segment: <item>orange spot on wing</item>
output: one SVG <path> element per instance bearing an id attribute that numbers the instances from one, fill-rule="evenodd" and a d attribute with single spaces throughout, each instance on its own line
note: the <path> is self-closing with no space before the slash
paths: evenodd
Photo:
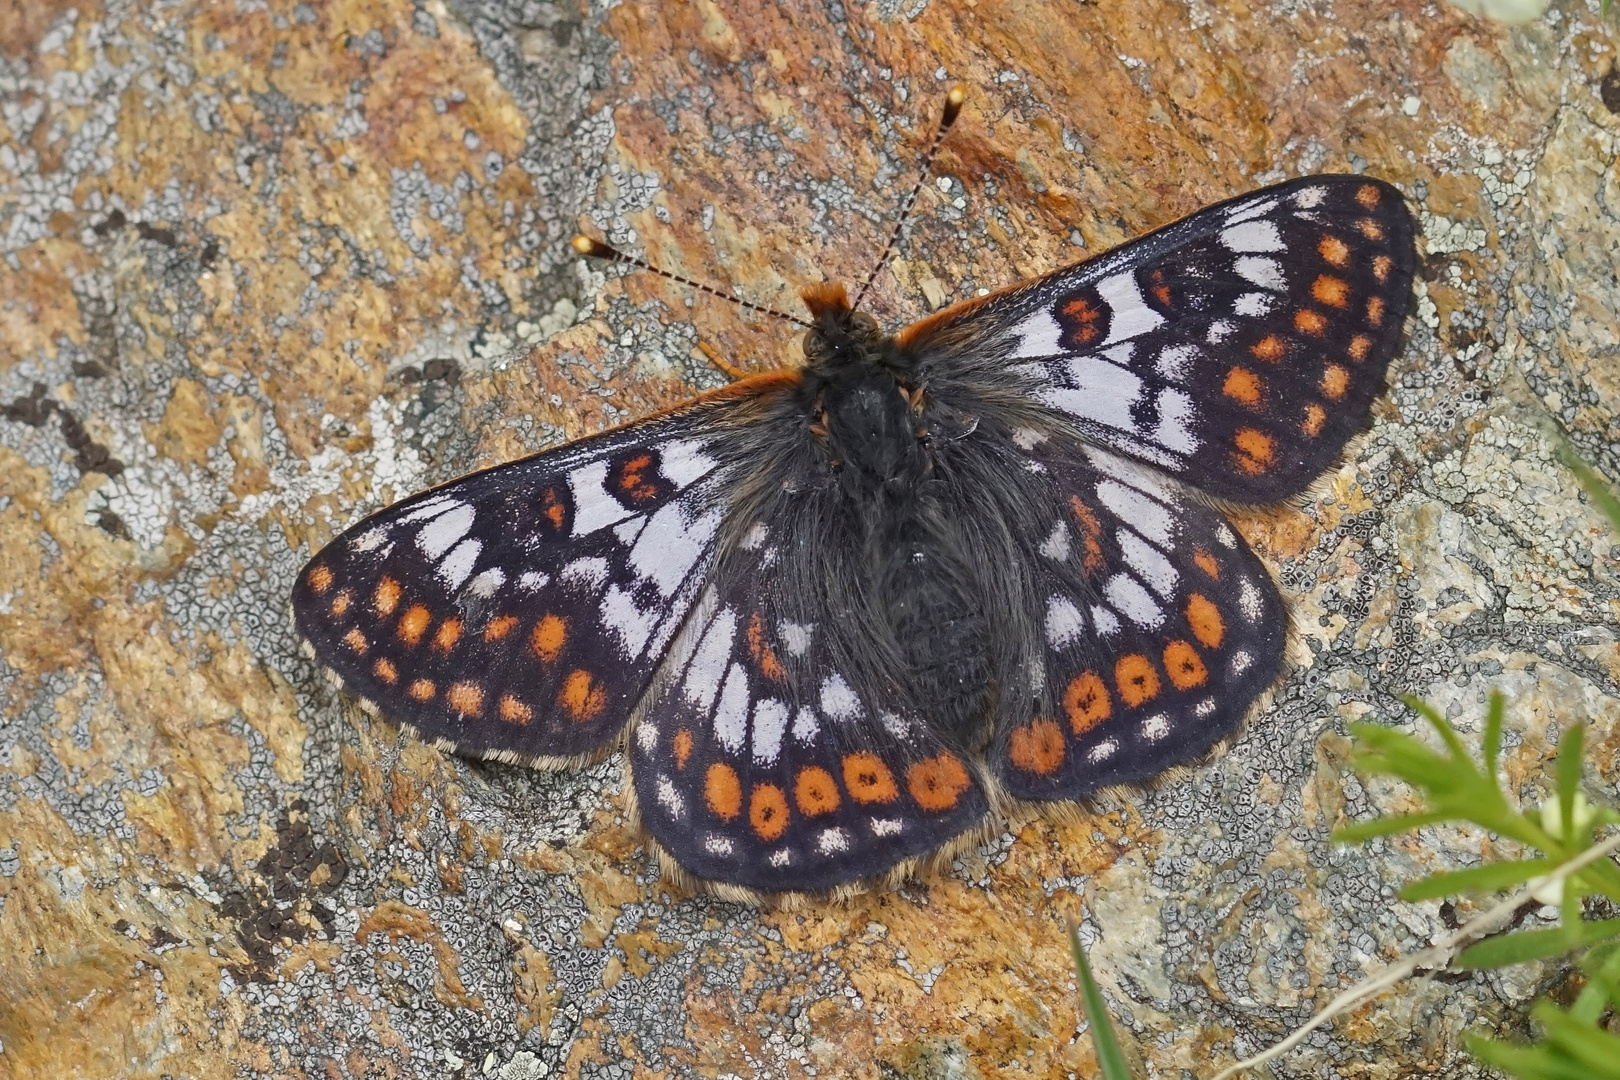
<path id="1" fill-rule="evenodd" d="M 1064 738 L 1058 724 L 1048 719 L 1038 719 L 1014 730 L 1010 737 L 1009 755 L 1014 765 L 1024 771 L 1046 776 L 1056 772 L 1062 765 L 1066 751 Z"/>
<path id="2" fill-rule="evenodd" d="M 621 491 L 634 502 L 642 502 L 655 497 L 659 491 L 656 486 L 646 481 L 644 474 L 648 468 L 652 466 L 652 456 L 647 454 L 640 454 L 626 463 L 618 484 Z"/>
<path id="3" fill-rule="evenodd" d="M 1195 550 L 1194 559 L 1195 564 L 1206 574 L 1212 578 L 1219 580 L 1219 564 L 1213 555 L 1205 549 L 1199 548 Z"/>
<path id="4" fill-rule="evenodd" d="M 694 742 L 692 732 L 685 728 L 677 729 L 672 741 L 672 747 L 677 769 L 683 770 L 692 752 Z"/>
<path id="5" fill-rule="evenodd" d="M 485 641 L 492 642 L 501 640 L 509 634 L 517 625 L 519 620 L 513 616 L 508 615 L 495 618 L 486 626 L 483 636 Z"/>
<path id="6" fill-rule="evenodd" d="M 464 681 L 452 684 L 446 693 L 447 701 L 452 709 L 461 715 L 474 716 L 481 712 L 484 696 L 484 692 L 478 684 Z"/>
<path id="7" fill-rule="evenodd" d="M 588 721 L 600 713 L 606 704 L 606 694 L 602 687 L 594 682 L 589 672 L 581 669 L 572 672 L 564 682 L 558 696 L 558 701 L 573 720 L 580 722 Z"/>
<path id="8" fill-rule="evenodd" d="M 344 589 L 333 598 L 330 607 L 331 614 L 335 617 L 342 616 L 347 610 L 352 600 L 352 594 L 350 590 Z"/>
<path id="9" fill-rule="evenodd" d="M 1104 559 L 1101 541 L 1102 531 L 1100 523 L 1095 513 L 1077 496 L 1071 496 L 1070 501 L 1072 512 L 1082 529 L 1085 552 L 1082 561 L 1082 567 L 1087 574 L 1093 573 L 1102 567 Z"/>
<path id="10" fill-rule="evenodd" d="M 1187 620 L 1195 636 L 1206 648 L 1215 649 L 1219 647 L 1224 637 L 1224 623 L 1216 606 L 1202 594 L 1194 593 L 1189 598 L 1186 609 Z"/>
<path id="11" fill-rule="evenodd" d="M 1296 328 L 1302 332 L 1315 335 L 1323 332 L 1326 328 L 1327 322 L 1324 316 L 1312 309 L 1302 308 L 1297 311 L 1294 320 Z"/>
<path id="12" fill-rule="evenodd" d="M 1376 279 L 1381 282 L 1386 281 L 1393 267 L 1393 260 L 1388 255 L 1380 255 L 1373 258 L 1373 272 Z"/>
<path id="13" fill-rule="evenodd" d="M 1204 684 L 1208 678 L 1208 672 L 1201 658 L 1191 644 L 1178 638 L 1167 644 L 1163 654 L 1165 669 L 1172 683 L 1176 688 L 1184 691 L 1193 689 Z"/>
<path id="14" fill-rule="evenodd" d="M 380 658 L 374 663 L 373 671 L 377 678 L 387 684 L 392 685 L 397 681 L 398 675 L 397 670 L 392 662 L 385 658 Z"/>
<path id="15" fill-rule="evenodd" d="M 1234 455 L 1237 464 L 1244 472 L 1254 475 L 1263 473 L 1274 464 L 1274 447 L 1271 438 L 1253 428 L 1244 428 L 1235 433 L 1234 440 L 1236 451 Z"/>
<path id="16" fill-rule="evenodd" d="M 1329 364 L 1324 370 L 1320 385 L 1323 394 L 1331 401 L 1337 401 L 1343 398 L 1348 389 L 1349 377 L 1347 370 L 1341 366 Z"/>
<path id="17" fill-rule="evenodd" d="M 440 626 L 434 637 L 433 647 L 440 651 L 449 651 L 460 638 L 462 626 L 459 618 L 453 617 L 444 621 Z"/>
<path id="18" fill-rule="evenodd" d="M 1352 359 L 1359 362 L 1365 359 L 1370 349 L 1372 342 L 1367 335 L 1356 335 L 1351 341 L 1347 350 Z"/>
<path id="19" fill-rule="evenodd" d="M 1360 219 L 1357 223 L 1357 229 L 1367 238 L 1376 241 L 1383 241 L 1385 234 L 1383 228 L 1375 221 L 1371 219 Z"/>
<path id="20" fill-rule="evenodd" d="M 739 779 L 734 769 L 727 764 L 718 762 L 710 765 L 706 774 L 704 791 L 706 804 L 716 816 L 728 822 L 737 817 L 740 812 L 742 799 Z"/>
<path id="21" fill-rule="evenodd" d="M 364 653 L 368 648 L 368 641 L 362 632 L 357 628 L 352 628 L 344 635 L 343 643 L 356 653 Z"/>
<path id="22" fill-rule="evenodd" d="M 811 817 L 830 813 L 836 810 L 841 800 L 833 776 L 823 768 L 811 766 L 800 770 L 795 781 L 795 801 L 801 813 Z"/>
<path id="23" fill-rule="evenodd" d="M 1348 283 L 1342 279 L 1329 275 L 1320 275 L 1312 285 L 1312 295 L 1319 302 L 1328 306 L 1342 308 L 1347 304 L 1350 292 Z"/>
<path id="24" fill-rule="evenodd" d="M 1261 380 L 1252 372 L 1243 368 L 1231 368 L 1222 388 L 1224 394 L 1246 406 L 1254 407 L 1259 404 L 1261 396 Z"/>
<path id="25" fill-rule="evenodd" d="M 436 686 L 431 680 L 423 679 L 416 679 L 410 686 L 407 691 L 410 697 L 419 702 L 425 702 L 433 698 L 436 692 Z"/>
<path id="26" fill-rule="evenodd" d="M 1343 240 L 1335 236 L 1325 235 L 1318 244 L 1318 251 L 1322 258 L 1331 265 L 1342 268 L 1348 263 L 1350 256 L 1350 250 Z"/>
<path id="27" fill-rule="evenodd" d="M 751 615 L 747 629 L 747 640 L 749 651 L 760 673 L 773 681 L 780 682 L 786 678 L 785 670 L 765 637 L 763 616 L 757 611 Z"/>
<path id="28" fill-rule="evenodd" d="M 1287 355 L 1287 343 L 1275 335 L 1268 335 L 1250 347 L 1251 353 L 1258 358 L 1273 363 L 1278 362 Z"/>
<path id="29" fill-rule="evenodd" d="M 1166 307 L 1170 306 L 1172 302 L 1172 292 L 1165 280 L 1165 275 L 1162 269 L 1156 269 L 1150 273 L 1150 279 L 1153 283 L 1151 291 L 1160 304 Z"/>
<path id="30" fill-rule="evenodd" d="M 391 615 L 396 608 L 402 593 L 401 585 L 395 580 L 385 576 L 378 583 L 374 592 L 373 601 L 373 608 L 378 616 L 383 617 Z"/>
<path id="31" fill-rule="evenodd" d="M 567 622 L 561 617 L 548 613 L 537 624 L 531 634 L 531 647 L 537 657 L 546 662 L 554 661 L 558 657 L 567 637 Z"/>
<path id="32" fill-rule="evenodd" d="M 1071 730 L 1077 735 L 1083 734 L 1107 719 L 1111 713 L 1111 700 L 1103 680 L 1095 672 L 1087 671 L 1081 673 L 1068 684 L 1064 696 L 1064 707 L 1070 722 Z"/>
<path id="33" fill-rule="evenodd" d="M 1301 430 L 1307 435 L 1314 438 L 1320 433 L 1325 423 L 1326 415 L 1321 406 L 1313 403 L 1306 406 L 1305 417 L 1301 424 Z"/>
<path id="34" fill-rule="evenodd" d="M 1115 684 L 1121 697 L 1128 707 L 1138 707 L 1156 697 L 1161 686 L 1157 671 L 1148 657 L 1140 654 L 1128 654 L 1119 658 L 1115 666 Z"/>
<path id="35" fill-rule="evenodd" d="M 1091 345 L 1101 334 L 1103 328 L 1099 325 L 1104 315 L 1087 298 L 1081 297 L 1070 301 L 1062 307 L 1064 315 L 1076 324 L 1071 337 L 1072 345 L 1079 346 Z"/>
<path id="36" fill-rule="evenodd" d="M 498 706 L 499 714 L 506 722 L 518 725 L 527 725 L 533 719 L 533 712 L 531 708 L 508 693 L 502 696 Z"/>
<path id="37" fill-rule="evenodd" d="M 567 506 L 555 487 L 548 487 L 542 497 L 542 513 L 551 526 L 554 532 L 562 530 L 565 526 L 567 521 Z"/>
<path id="38" fill-rule="evenodd" d="M 402 616 L 397 629 L 398 636 L 408 644 L 413 646 L 419 642 L 431 620 L 431 614 L 424 605 L 414 605 Z"/>
<path id="39" fill-rule="evenodd" d="M 907 784 L 909 792 L 920 807 L 929 812 L 942 812 L 955 807 L 961 796 L 971 785 L 969 774 L 960 760 L 951 752 L 943 752 L 935 757 L 919 761 L 907 769 Z"/>
<path id="40" fill-rule="evenodd" d="M 1380 297 L 1373 297 L 1368 300 L 1367 307 L 1367 321 L 1374 326 L 1380 326 L 1383 320 L 1384 310 L 1384 300 Z"/>
<path id="41" fill-rule="evenodd" d="M 1377 206 L 1380 200 L 1381 192 L 1377 186 L 1370 184 L 1366 184 L 1357 189 L 1355 200 L 1366 209 L 1371 210 Z"/>
<path id="42" fill-rule="evenodd" d="M 324 594 L 333 582 L 334 576 L 331 570 L 324 565 L 317 565 L 308 572 L 306 579 L 311 589 L 317 594 Z"/>
<path id="43" fill-rule="evenodd" d="M 755 834 L 761 839 L 768 842 L 776 840 L 786 831 L 789 821 L 789 809 L 785 795 L 780 788 L 772 784 L 756 784 L 751 792 L 749 810 L 749 822 Z"/>
<path id="44" fill-rule="evenodd" d="M 864 804 L 892 802 L 899 794 L 891 773 L 883 761 L 874 754 L 862 752 L 845 755 L 843 759 L 843 770 L 845 786 L 855 800 Z"/>

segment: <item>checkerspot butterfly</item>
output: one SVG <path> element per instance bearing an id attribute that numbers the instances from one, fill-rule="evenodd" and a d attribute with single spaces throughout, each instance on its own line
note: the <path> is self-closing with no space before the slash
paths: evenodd
<path id="1" fill-rule="evenodd" d="M 1208 500 L 1266 504 L 1302 491 L 1363 427 L 1401 340 L 1414 267 L 1413 222 L 1397 189 L 1371 177 L 1318 174 L 1263 189 L 1208 208 L 1078 265 L 943 310 L 890 336 L 834 285 L 808 289 L 804 367 L 746 379 L 666 413 L 459 479 L 403 500 L 353 526 L 313 558 L 295 582 L 294 618 L 318 660 L 384 715 L 459 753 L 560 768 L 626 747 L 631 805 L 667 862 L 727 896 L 832 893 L 903 875 L 981 831 L 1011 801 L 1058 804 L 1196 760 L 1232 733 L 1281 670 L 1288 613 L 1266 569 Z"/>

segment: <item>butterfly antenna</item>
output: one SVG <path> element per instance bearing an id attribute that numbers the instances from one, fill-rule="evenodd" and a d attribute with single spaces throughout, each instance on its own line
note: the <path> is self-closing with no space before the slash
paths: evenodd
<path id="1" fill-rule="evenodd" d="M 743 308 L 763 315 L 772 316 L 805 328 L 811 325 L 803 320 L 770 307 L 744 300 L 705 284 L 665 270 L 654 265 L 641 258 L 623 252 L 603 242 L 581 234 L 575 236 L 570 244 L 579 255 L 636 267 L 735 304 Z"/>
<path id="2" fill-rule="evenodd" d="M 883 251 L 855 297 L 852 307 L 858 310 L 862 300 L 889 259 L 909 219 L 923 185 L 930 174 L 931 166 L 946 134 L 957 118 L 965 101 L 966 88 L 959 84 L 952 87 L 947 94 L 945 108 L 931 145 L 923 157 L 917 178 L 906 199 Z"/>

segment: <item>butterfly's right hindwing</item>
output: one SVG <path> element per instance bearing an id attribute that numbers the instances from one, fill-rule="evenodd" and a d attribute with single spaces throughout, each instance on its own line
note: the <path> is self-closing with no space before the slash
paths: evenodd
<path id="1" fill-rule="evenodd" d="M 300 574 L 292 594 L 296 625 L 322 664 L 387 717 L 464 752 L 546 764 L 589 755 L 619 730 L 698 594 L 709 566 L 738 464 L 733 416 L 749 399 L 742 394 L 708 402 L 470 475 L 397 503 L 353 526 L 316 555 Z"/>

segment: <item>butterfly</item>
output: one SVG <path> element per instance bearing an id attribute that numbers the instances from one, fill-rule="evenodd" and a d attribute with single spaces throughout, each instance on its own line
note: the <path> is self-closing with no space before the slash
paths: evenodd
<path id="1" fill-rule="evenodd" d="M 1312 175 L 1209 207 L 1082 263 L 947 308 L 889 335 L 836 284 L 808 287 L 804 366 L 747 378 L 669 411 L 417 493 L 355 524 L 313 557 L 294 583 L 296 626 L 320 663 L 382 715 L 457 753 L 551 768 L 576 766 L 624 746 L 627 800 L 670 874 L 740 900 L 836 895 L 902 877 L 968 843 L 1015 803 L 1055 807 L 1198 760 L 1229 736 L 1280 675 L 1289 616 L 1276 584 L 1215 503 L 1269 504 L 1302 491 L 1364 426 L 1401 341 L 1414 270 L 1413 221 L 1398 190 L 1369 176 Z"/>

